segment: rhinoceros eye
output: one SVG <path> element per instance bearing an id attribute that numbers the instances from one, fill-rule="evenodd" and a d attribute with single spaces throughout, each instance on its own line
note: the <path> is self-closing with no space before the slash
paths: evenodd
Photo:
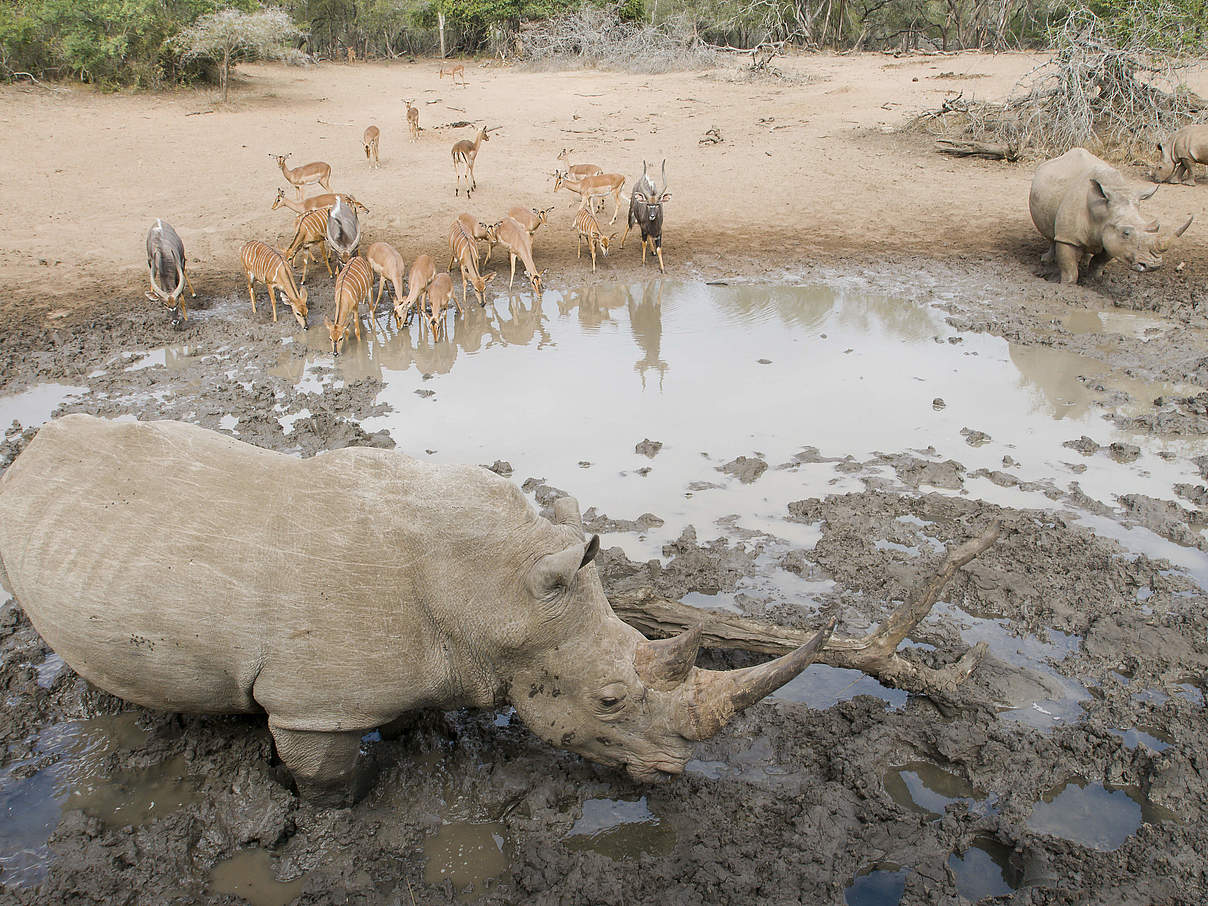
<path id="1" fill-rule="evenodd" d="M 618 713 L 625 707 L 626 691 L 622 684 L 614 684 L 600 691 L 597 702 L 599 711 L 606 716 Z"/>

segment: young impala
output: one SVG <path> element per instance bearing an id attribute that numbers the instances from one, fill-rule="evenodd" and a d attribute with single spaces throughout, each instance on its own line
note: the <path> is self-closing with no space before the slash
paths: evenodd
<path id="1" fill-rule="evenodd" d="M 371 169 L 380 168 L 379 152 L 380 132 L 379 128 L 375 125 L 369 125 L 364 132 L 362 142 L 366 157 L 370 162 Z"/>
<path id="2" fill-rule="evenodd" d="M 420 130 L 419 121 L 419 109 L 414 106 L 414 100 L 403 100 L 406 107 L 406 117 L 408 125 L 410 141 L 415 142 L 419 141 L 419 134 Z"/>
<path id="3" fill-rule="evenodd" d="M 458 184 L 455 188 L 455 197 L 459 192 L 462 166 L 466 169 L 467 193 L 468 199 L 472 189 L 476 188 L 476 180 L 474 176 L 474 167 L 477 154 L 483 141 L 489 141 L 491 132 L 498 131 L 501 127 L 486 128 L 482 127 L 478 131 L 473 141 L 463 139 L 455 143 L 452 147 L 452 159 Z"/>

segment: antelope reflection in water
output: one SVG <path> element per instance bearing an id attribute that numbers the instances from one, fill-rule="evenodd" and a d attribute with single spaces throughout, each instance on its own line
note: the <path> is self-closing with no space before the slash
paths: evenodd
<path id="1" fill-rule="evenodd" d="M 663 378 L 670 365 L 661 358 L 663 280 L 643 285 L 641 300 L 635 303 L 630 295 L 627 305 L 631 328 L 635 341 L 644 355 L 634 365 L 634 369 L 639 374 L 643 389 L 646 389 L 646 373 L 652 370 L 657 372 L 660 392 L 663 388 Z"/>

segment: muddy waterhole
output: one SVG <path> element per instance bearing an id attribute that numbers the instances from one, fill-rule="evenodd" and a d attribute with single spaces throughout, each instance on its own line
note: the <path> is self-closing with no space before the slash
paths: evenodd
<path id="1" fill-rule="evenodd" d="M 333 361 L 324 331 L 254 319 L 247 346 L 225 323 L 249 324 L 246 299 L 225 299 L 198 310 L 175 345 L 121 350 L 81 371 L 0 396 L 0 425 L 32 429 L 56 413 L 87 410 L 116 418 L 182 418 L 299 455 L 313 454 L 315 437 L 339 434 L 323 426 L 319 404 L 335 398 L 333 418 L 360 426 L 354 433 L 423 459 L 484 464 L 522 484 L 541 506 L 561 490 L 579 498 L 589 528 L 635 563 L 672 561 L 676 544 L 740 546 L 749 554 L 736 581 L 698 584 L 680 597 L 697 607 L 758 616 L 783 606 L 808 617 L 843 591 L 813 552 L 827 528 L 824 518 L 788 502 L 872 493 L 939 497 L 1040 514 L 1110 542 L 1121 560 L 1151 559 L 1191 597 L 1208 587 L 1202 528 L 1172 541 L 1120 505 L 1124 494 L 1173 502 L 1179 489 L 1203 481 L 1193 459 L 1208 452 L 1199 437 L 1164 437 L 1120 426 L 1161 398 L 1196 393 L 1195 388 L 1146 383 L 1073 353 L 952 329 L 941 310 L 840 279 L 813 285 L 708 285 L 667 280 L 495 298 L 449 321 L 447 337 L 435 341 L 417 325 L 400 332 L 384 317 Z M 1098 853 L 1114 853 L 1141 827 L 1179 821 L 1129 771 L 1110 784 L 1072 772 L 1011 807 L 942 760 L 884 753 L 876 774 L 889 801 L 922 825 L 938 821 L 953 807 L 980 825 L 946 856 L 949 883 L 969 901 L 1056 883 L 1055 873 L 987 830 L 1013 820 L 1021 833 Z M 0 771 L 0 883 L 33 891 L 55 864 L 50 838 L 64 813 L 78 808 L 110 827 L 144 826 L 197 803 L 202 784 L 181 754 L 148 767 L 114 768 L 113 751 L 137 752 L 146 737 L 133 712 L 67 720 L 54 711 Z M 1082 653 L 1083 637 L 1048 625 L 1024 630 L 1005 617 L 942 600 L 922 627 L 949 626 L 961 646 L 986 641 L 995 662 L 1025 672 L 1031 685 L 994 687 L 993 720 L 1033 739 L 1078 725 L 1105 678 L 1061 666 Z M 500 815 L 486 815 L 461 793 L 449 793 L 439 820 L 422 838 L 423 881 L 473 898 L 503 883 L 526 843 Z M 666 792 L 650 797 L 626 788 L 614 796 L 588 792 L 556 834 L 570 853 L 587 851 L 619 863 L 668 856 L 686 831 Z M 223 858 L 207 872 L 206 889 L 264 905 L 292 902 L 320 857 L 280 864 L 265 848 L 250 847 Z M 855 672 L 815 665 L 775 695 L 776 701 L 821 709 L 865 695 L 883 711 L 906 713 L 912 697 Z M 756 731 L 739 746 L 719 746 L 688 765 L 690 779 L 773 785 L 784 761 Z M 922 571 L 952 542 L 925 518 L 904 512 L 869 542 L 887 564 Z M 906 858 L 869 858 L 832 884 L 853 905 L 899 903 L 915 868 Z M 1160 319 L 1125 312 L 1076 310 L 1060 326 L 1075 333 L 1146 339 L 1169 329 Z M 1159 755 L 1180 741 L 1172 728 L 1122 719 L 1107 728 L 1123 749 Z M 1172 689 L 1138 688 L 1129 693 L 1160 707 L 1172 698 L 1202 709 L 1201 680 L 1193 676 Z M 52 654 L 33 666 L 38 687 L 49 689 L 66 667 Z M 846 617 L 845 630 L 859 632 L 874 620 L 859 610 Z M 1154 590 L 1140 587 L 1134 605 L 1144 614 Z M 488 726 L 507 730 L 511 715 L 504 710 Z M 932 653 L 920 637 L 907 643 Z"/>

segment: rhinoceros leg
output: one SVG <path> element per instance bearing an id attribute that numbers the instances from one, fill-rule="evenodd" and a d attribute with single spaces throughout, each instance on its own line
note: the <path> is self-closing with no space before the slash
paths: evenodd
<path id="1" fill-rule="evenodd" d="M 1048 266 L 1054 263 L 1056 251 L 1056 244 L 1051 242 L 1049 248 L 1041 256 L 1040 260 L 1042 265 Z"/>
<path id="2" fill-rule="evenodd" d="M 362 795 L 370 778 L 364 770 L 358 771 L 362 732 L 321 732 L 292 730 L 276 726 L 270 718 L 269 725 L 279 755 L 296 782 L 300 796 L 322 806 L 340 807 L 349 805 Z"/>
<path id="3" fill-rule="evenodd" d="M 1101 275 L 1104 268 L 1111 259 L 1111 255 L 1104 251 L 1100 251 L 1092 256 L 1089 265 L 1088 272 L 1088 276 L 1096 280 Z"/>
<path id="4" fill-rule="evenodd" d="M 1070 244 L 1058 241 L 1055 245 L 1055 259 L 1060 271 L 1060 283 L 1077 283 L 1079 272 L 1079 262 L 1081 255 L 1081 250 Z"/>

